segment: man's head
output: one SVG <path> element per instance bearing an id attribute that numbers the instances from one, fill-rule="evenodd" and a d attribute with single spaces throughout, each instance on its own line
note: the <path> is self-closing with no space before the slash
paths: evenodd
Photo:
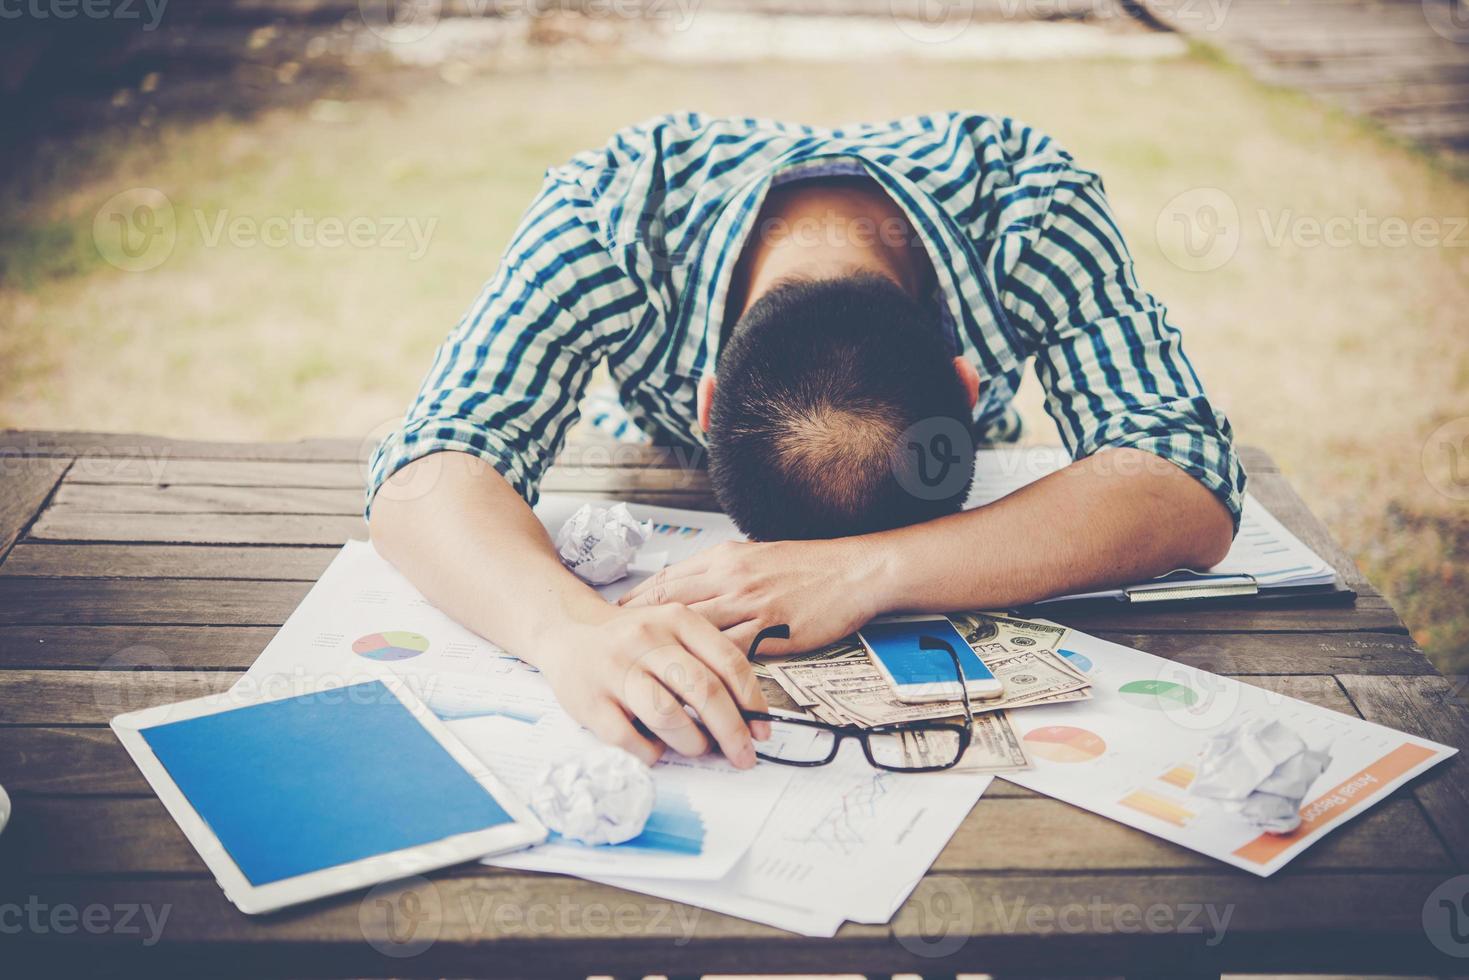
<path id="1" fill-rule="evenodd" d="M 759 297 L 738 322 L 719 358 L 717 387 L 710 379 L 701 390 L 701 416 L 709 433 L 711 481 L 721 505 L 746 535 L 761 540 L 838 537 L 904 526 L 958 510 L 972 479 L 973 451 L 966 433 L 979 382 L 973 368 L 950 354 L 936 319 L 894 283 L 875 274 L 814 281 L 785 280 Z"/>

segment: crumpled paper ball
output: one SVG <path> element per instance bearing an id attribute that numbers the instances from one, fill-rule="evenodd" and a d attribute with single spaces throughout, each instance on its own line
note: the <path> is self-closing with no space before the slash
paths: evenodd
<path id="1" fill-rule="evenodd" d="M 1204 748 L 1190 792 L 1201 797 L 1223 801 L 1234 807 L 1240 814 L 1268 832 L 1282 834 L 1293 832 L 1300 824 L 1299 808 L 1310 788 L 1332 760 L 1328 752 L 1311 750 L 1300 736 L 1280 721 L 1252 718 L 1210 737 Z"/>
<path id="2" fill-rule="evenodd" d="M 626 504 L 619 503 L 609 507 L 587 504 L 578 509 L 560 528 L 555 538 L 555 545 L 562 562 L 580 578 L 592 585 L 606 585 L 625 577 L 638 551 L 652 534 L 651 522 L 638 522 L 631 514 Z"/>
<path id="3" fill-rule="evenodd" d="M 592 845 L 621 843 L 640 835 L 652 811 L 654 800 L 654 784 L 648 767 L 630 753 L 614 746 L 598 746 L 578 755 L 546 766 L 534 778 L 529 794 L 529 805 L 546 827 L 568 839 Z"/>

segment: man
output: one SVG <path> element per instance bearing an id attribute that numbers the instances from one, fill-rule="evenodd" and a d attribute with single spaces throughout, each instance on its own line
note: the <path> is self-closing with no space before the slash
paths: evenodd
<path id="1" fill-rule="evenodd" d="M 672 115 L 618 132 L 606 146 L 552 169 L 491 281 L 441 348 L 403 427 L 377 450 L 370 484 L 370 525 L 374 544 L 443 610 L 541 669 L 569 713 L 601 737 L 651 761 L 666 747 L 694 756 L 716 745 L 738 766 L 753 765 L 752 733 L 740 711 L 765 707 L 742 650 L 763 625 L 790 624 L 789 651 L 827 644 L 880 613 L 1003 607 L 1218 562 L 1237 528 L 1244 482 L 1226 419 L 1210 406 L 1160 303 L 1140 289 L 1096 175 L 1080 168 L 1047 137 L 1008 119 L 950 113 L 833 131 L 762 121 Z M 613 607 L 564 569 L 529 506 L 597 365 L 605 364 L 634 423 L 657 442 L 709 448 L 710 475 L 721 503 L 750 538 L 666 569 Z M 961 513 L 977 443 L 1013 440 L 1020 426 L 1010 402 L 1031 357 L 1073 465 L 994 504 Z"/>

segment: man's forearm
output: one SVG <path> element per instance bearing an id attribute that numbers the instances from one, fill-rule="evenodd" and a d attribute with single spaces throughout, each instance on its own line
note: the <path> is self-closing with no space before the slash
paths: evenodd
<path id="1" fill-rule="evenodd" d="M 1046 597 L 1138 582 L 1183 567 L 1209 567 L 1222 559 L 1229 547 L 1232 525 L 1227 509 L 1208 489 L 1176 466 L 1140 449 L 1112 449 L 1088 457 L 986 507 L 863 538 L 883 611 L 940 611 L 1018 605 Z"/>
<path id="2" fill-rule="evenodd" d="M 433 604 L 473 631 L 488 638 L 534 664 L 538 636 L 544 637 L 547 629 L 571 622 L 594 623 L 612 612 L 603 599 L 563 567 L 543 526 L 508 482 L 484 461 L 462 453 L 442 452 L 409 463 L 380 490 L 374 502 L 370 528 L 375 547 L 422 590 Z"/>

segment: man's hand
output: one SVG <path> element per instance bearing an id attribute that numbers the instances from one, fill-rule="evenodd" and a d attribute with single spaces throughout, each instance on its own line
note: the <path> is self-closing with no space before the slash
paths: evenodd
<path id="1" fill-rule="evenodd" d="M 791 640 L 762 645 L 762 651 L 774 654 L 810 650 L 850 634 L 879 612 L 880 602 L 873 589 L 880 553 L 862 537 L 829 540 L 770 542 L 726 542 L 661 571 L 625 595 L 619 603 L 631 610 L 679 603 L 710 622 L 743 650 L 761 628 L 784 623 L 791 627 Z"/>
<path id="2" fill-rule="evenodd" d="M 572 624 L 553 632 L 538 649 L 535 661 L 569 715 L 609 744 L 617 745 L 652 765 L 666 746 L 685 756 L 700 756 L 711 748 L 706 730 L 732 764 L 744 769 L 756 764 L 752 737 L 768 738 L 768 722 L 746 723 L 740 709 L 764 711 L 769 707 L 743 651 L 700 616 L 679 604 L 664 607 L 616 610 L 598 625 Z M 692 708 L 703 727 L 687 712 Z"/>

